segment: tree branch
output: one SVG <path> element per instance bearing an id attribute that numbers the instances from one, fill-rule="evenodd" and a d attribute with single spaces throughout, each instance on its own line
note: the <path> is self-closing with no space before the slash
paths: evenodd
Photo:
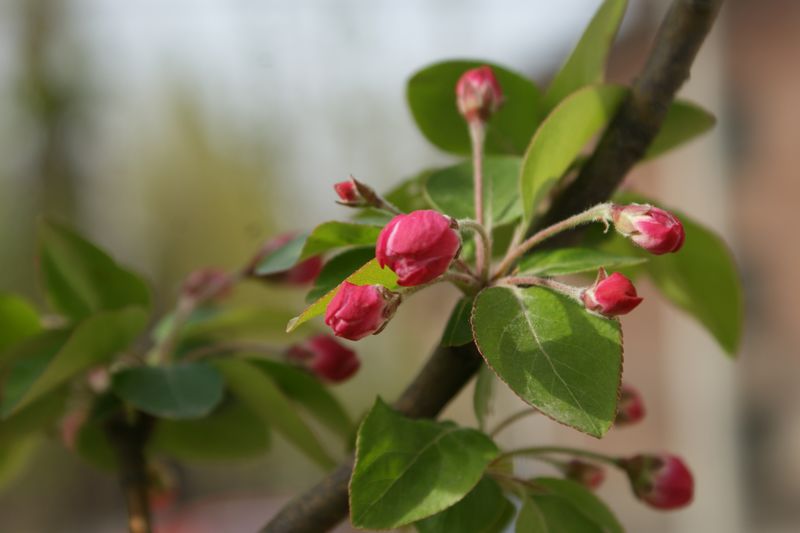
<path id="1" fill-rule="evenodd" d="M 691 65 L 718 12 L 722 0 L 675 0 L 660 27 L 651 55 L 626 100 L 607 129 L 597 148 L 576 179 L 555 201 L 541 221 L 541 228 L 550 225 L 600 202 L 608 200 L 632 166 L 641 158 L 658 131 L 677 91 L 688 77 Z M 480 366 L 481 361 L 474 344 L 454 349 L 438 348 L 395 405 L 400 412 L 410 417 L 435 417 L 470 379 Z M 263 529 L 261 533 L 315 533 L 328 530 L 346 517 L 348 506 L 347 489 L 353 461 L 351 456 L 318 484 L 286 505 Z"/>
<path id="2" fill-rule="evenodd" d="M 105 428 L 106 434 L 116 454 L 120 483 L 127 505 L 129 533 L 151 533 L 152 529 L 148 490 L 149 484 L 144 449 L 150 437 L 154 423 L 154 418 L 137 412 L 135 420 L 129 422 L 123 414 L 113 418 L 107 422 Z"/>

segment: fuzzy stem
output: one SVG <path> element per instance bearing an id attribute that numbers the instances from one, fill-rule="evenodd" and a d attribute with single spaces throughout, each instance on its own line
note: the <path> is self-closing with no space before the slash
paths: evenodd
<path id="1" fill-rule="evenodd" d="M 621 459 L 610 456 L 577 448 L 554 446 L 541 446 L 537 447 L 529 447 L 512 450 L 505 452 L 498 457 L 494 462 L 497 462 L 502 459 L 519 456 L 536 456 L 550 454 L 562 454 L 586 458 L 621 468 Z"/>
<path id="2" fill-rule="evenodd" d="M 500 422 L 495 427 L 490 433 L 490 437 L 495 437 L 502 431 L 516 422 L 531 415 L 538 414 L 539 410 L 532 408 L 527 408 L 513 414 Z"/>
<path id="3" fill-rule="evenodd" d="M 605 222 L 607 226 L 611 204 L 609 203 L 601 203 L 580 213 L 576 214 L 558 222 L 539 231 L 529 238 L 514 248 L 510 248 L 508 253 L 496 270 L 493 279 L 497 279 L 505 274 L 513 265 L 519 259 L 527 252 L 540 243 L 553 236 L 564 231 L 571 229 L 583 224 L 600 221 Z"/>
<path id="4" fill-rule="evenodd" d="M 483 225 L 475 221 L 467 219 L 458 220 L 459 227 L 473 231 L 478 237 L 476 244 L 476 269 L 480 280 L 485 281 L 488 279 L 489 263 L 489 259 L 491 255 L 491 242 L 489 234 Z"/>
<path id="5" fill-rule="evenodd" d="M 581 303 L 581 297 L 585 289 L 560 282 L 549 278 L 545 278 L 534 276 L 511 276 L 499 279 L 498 284 L 514 285 L 521 286 L 538 286 L 550 289 L 565 295 Z"/>
<path id="6" fill-rule="evenodd" d="M 473 169 L 475 220 L 484 229 L 485 235 L 491 233 L 485 230 L 485 217 L 483 201 L 484 197 L 483 191 L 484 187 L 483 170 L 483 156 L 485 136 L 485 123 L 479 119 L 475 119 L 468 122 L 471 142 Z M 491 243 L 488 237 L 484 239 L 485 249 L 476 248 L 476 268 L 481 277 L 488 269 L 488 264 L 491 258 Z"/>

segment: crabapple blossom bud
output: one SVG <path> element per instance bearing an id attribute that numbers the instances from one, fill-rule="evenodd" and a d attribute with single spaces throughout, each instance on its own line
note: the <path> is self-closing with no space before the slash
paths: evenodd
<path id="1" fill-rule="evenodd" d="M 103 366 L 99 366 L 90 370 L 87 374 L 87 383 L 94 394 L 101 394 L 109 389 L 111 380 L 108 368 Z"/>
<path id="2" fill-rule="evenodd" d="M 618 232 L 631 239 L 634 243 L 652 253 L 658 255 L 677 251 L 682 247 L 685 237 L 684 229 L 681 223 L 675 216 L 668 212 L 653 206 L 644 204 L 632 204 L 628 205 L 614 205 L 611 209 L 611 217 Z"/>
<path id="3" fill-rule="evenodd" d="M 414 286 L 426 283 L 445 273 L 458 252 L 461 244 L 459 236 L 453 228 L 451 219 L 434 210 L 419 210 L 407 214 L 397 215 L 381 231 L 376 244 L 376 257 L 381 267 L 387 266 L 398 275 L 398 285 L 403 286 Z"/>
<path id="4" fill-rule="evenodd" d="M 193 271 L 186 279 L 182 288 L 182 293 L 183 297 L 194 300 L 214 300 L 218 301 L 223 299 L 230 295 L 233 287 L 233 281 L 227 272 L 221 269 L 212 267 L 208 267 Z"/>
<path id="5" fill-rule="evenodd" d="M 380 332 L 394 313 L 399 302 L 399 295 L 379 285 L 367 285 L 361 286 L 345 281 L 327 306 L 325 314 L 325 322 L 333 331 L 335 335 L 351 340 L 358 340 L 368 335 Z"/>
<path id="6" fill-rule="evenodd" d="M 490 66 L 482 66 L 466 71 L 459 79 L 456 86 L 457 107 L 459 111 L 465 118 L 469 122 L 475 121 L 486 122 L 500 107 L 503 101 L 503 96 L 501 88 Z"/>
<path id="7" fill-rule="evenodd" d="M 251 260 L 249 265 L 245 268 L 245 272 L 249 277 L 256 278 L 279 283 L 285 283 L 293 285 L 306 285 L 314 282 L 321 271 L 323 266 L 323 262 L 321 256 L 313 256 L 295 265 L 286 271 L 273 274 L 263 275 L 256 274 L 256 269 L 261 262 L 274 252 L 294 239 L 295 235 L 291 233 L 286 233 L 278 236 L 268 241 L 256 255 Z"/>
<path id="8" fill-rule="evenodd" d="M 289 350 L 289 357 L 302 362 L 306 366 L 321 379 L 335 383 L 342 382 L 354 375 L 361 365 L 355 351 L 346 347 L 328 335 L 319 334 L 298 345 L 292 346 Z"/>
<path id="9" fill-rule="evenodd" d="M 693 476 L 683 461 L 679 457 L 668 454 L 656 454 L 654 455 L 638 455 L 627 459 L 623 459 L 619 462 L 628 475 L 633 490 L 637 498 L 654 508 L 666 510 L 679 508 L 688 505 L 693 498 L 694 487 Z"/>
<path id="10" fill-rule="evenodd" d="M 358 205 L 360 200 L 360 196 L 356 187 L 352 180 L 345 181 L 334 183 L 334 189 L 339 199 L 338 202 L 344 205 Z"/>
<path id="11" fill-rule="evenodd" d="M 599 270 L 598 276 L 594 284 L 582 293 L 581 298 L 587 309 L 606 316 L 614 316 L 626 314 L 632 310 L 641 303 L 642 298 L 638 296 L 635 288 L 629 279 L 619 273 L 612 273 L 609 277 L 603 268 Z"/>
<path id="12" fill-rule="evenodd" d="M 626 384 L 622 385 L 620 400 L 618 406 L 618 410 L 615 422 L 615 426 L 631 425 L 641 421 L 645 415 L 645 409 L 641 394 L 636 388 Z"/>
<path id="13" fill-rule="evenodd" d="M 74 450 L 77 442 L 77 438 L 81 428 L 87 419 L 87 411 L 80 409 L 66 413 L 62 418 L 59 425 L 61 441 L 69 450 Z"/>
<path id="14" fill-rule="evenodd" d="M 573 459 L 563 465 L 561 469 L 566 477 L 583 485 L 591 489 L 596 489 L 602 484 L 605 479 L 605 470 L 601 467 L 597 465 L 576 459 Z"/>

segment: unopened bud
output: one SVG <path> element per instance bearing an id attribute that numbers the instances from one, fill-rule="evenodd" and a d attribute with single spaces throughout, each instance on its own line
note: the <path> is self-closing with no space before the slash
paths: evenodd
<path id="1" fill-rule="evenodd" d="M 631 204 L 629 205 L 613 205 L 611 213 L 613 222 L 617 231 L 630 239 L 637 245 L 654 254 L 659 255 L 672 252 L 677 252 L 683 245 L 685 238 L 684 228 L 679 220 L 669 212 L 647 204 Z"/>
<path id="2" fill-rule="evenodd" d="M 600 466 L 577 459 L 573 459 L 567 463 L 565 463 L 561 469 L 566 477 L 583 485 L 592 490 L 596 489 L 605 481 L 605 470 Z"/>
<path id="3" fill-rule="evenodd" d="M 393 315 L 400 301 L 399 295 L 379 285 L 366 285 L 360 286 L 344 281 L 326 309 L 325 322 L 333 331 L 335 335 L 351 340 L 358 340 L 368 335 L 378 333 L 383 329 Z"/>
<path id="4" fill-rule="evenodd" d="M 643 400 L 639 391 L 630 385 L 622 384 L 621 394 L 618 406 L 618 411 L 615 422 L 615 426 L 631 425 L 637 423 L 643 419 L 645 415 L 645 409 Z"/>
<path id="5" fill-rule="evenodd" d="M 692 474 L 680 457 L 668 454 L 656 454 L 654 455 L 638 455 L 627 459 L 623 459 L 619 462 L 628 475 L 634 494 L 641 500 L 650 506 L 659 509 L 668 510 L 683 507 L 689 504 L 693 500 L 694 484 Z"/>
<path id="6" fill-rule="evenodd" d="M 309 339 L 305 342 L 291 347 L 288 353 L 290 358 L 300 362 L 321 379 L 329 382 L 336 383 L 345 381 L 354 375 L 361 365 L 355 351 L 346 347 L 328 335 L 320 334 Z"/>
<path id="7" fill-rule="evenodd" d="M 616 316 L 628 313 L 641 303 L 643 299 L 638 296 L 635 288 L 631 281 L 620 273 L 614 273 L 608 276 L 604 269 L 600 269 L 595 283 L 581 294 L 581 298 L 587 309 L 606 316 Z"/>
<path id="8" fill-rule="evenodd" d="M 503 101 L 502 91 L 492 69 L 488 66 L 483 66 L 466 71 L 459 79 L 456 86 L 457 107 L 468 123 L 477 120 L 485 122 L 499 109 Z"/>

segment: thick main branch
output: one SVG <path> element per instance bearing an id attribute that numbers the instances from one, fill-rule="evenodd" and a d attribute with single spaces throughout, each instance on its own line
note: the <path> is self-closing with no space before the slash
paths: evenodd
<path id="1" fill-rule="evenodd" d="M 608 200 L 635 163 L 640 160 L 660 128 L 668 109 L 678 90 L 688 77 L 691 65 L 716 16 L 723 0 L 675 0 L 660 27 L 649 59 L 633 86 L 630 94 L 615 116 L 591 157 L 573 183 L 557 198 L 542 220 L 542 226 L 557 222 L 600 202 Z M 395 405 L 400 412 L 412 417 L 435 417 L 470 379 L 480 366 L 480 359 L 474 345 L 454 349 L 438 348 Z M 316 533 L 328 530 L 345 518 L 348 508 L 347 488 L 352 468 L 352 456 L 315 486 L 286 505 L 261 531 L 269 533 Z"/>

